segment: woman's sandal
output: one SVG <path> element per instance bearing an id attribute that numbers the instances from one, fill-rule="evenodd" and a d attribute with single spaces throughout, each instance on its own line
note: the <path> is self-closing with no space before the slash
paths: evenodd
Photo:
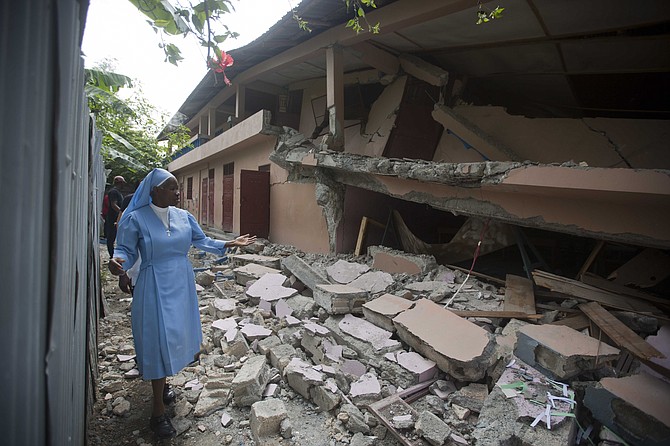
<path id="1" fill-rule="evenodd" d="M 166 413 L 163 413 L 162 415 L 150 418 L 150 422 L 149 425 L 151 430 L 158 435 L 158 437 L 162 439 L 171 438 L 176 436 L 176 431 L 171 423 L 170 419 Z"/>

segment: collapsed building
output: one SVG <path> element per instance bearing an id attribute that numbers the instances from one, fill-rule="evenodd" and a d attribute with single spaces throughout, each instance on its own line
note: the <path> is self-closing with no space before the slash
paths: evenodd
<path id="1" fill-rule="evenodd" d="M 651 0 L 634 9 L 628 2 L 507 1 L 504 19 L 476 26 L 477 4 L 448 0 L 426 2 L 382 1 L 365 17 L 382 25 L 379 34 L 353 32 L 344 26 L 349 14 L 340 2 L 314 0 L 301 2 L 296 13 L 310 23 L 312 33 L 300 33 L 290 14 L 254 42 L 231 53 L 236 62 L 225 71 L 234 84 L 227 88 L 213 71 L 207 74 L 182 106 L 175 120 L 192 130 L 192 142 L 168 166 L 181 183 L 182 203 L 209 230 L 254 234 L 308 253 L 368 255 L 368 267 L 389 274 L 410 275 L 416 289 L 391 291 L 391 281 L 379 290 L 346 281 L 334 281 L 295 258 L 253 278 L 263 290 L 283 291 L 292 279 L 302 284 L 316 310 L 292 316 L 280 302 L 304 299 L 284 296 L 277 301 L 253 295 L 264 310 L 309 332 L 309 336 L 279 336 L 279 330 L 256 328 L 239 313 L 214 342 L 224 352 L 254 340 L 256 329 L 281 347 L 267 350 L 269 362 L 298 394 L 329 411 L 346 404 L 350 421 L 355 407 L 364 406 L 395 433 L 412 428 L 413 438 L 395 438 L 402 443 L 461 441 L 450 434 L 430 441 L 433 431 L 450 432 L 428 415 L 412 413 L 400 392 L 387 392 L 406 418 L 394 419 L 364 393 L 382 379 L 404 390 L 438 376 L 474 386 L 477 404 L 451 403 L 479 414 L 477 429 L 468 439 L 494 445 L 494 438 L 519 439 L 524 444 L 547 444 L 516 418 L 501 426 L 505 414 L 525 420 L 538 404 L 546 410 L 535 419 L 562 444 L 579 434 L 571 416 L 575 401 L 585 402 L 598 421 L 633 444 L 663 444 L 670 424 L 658 409 L 656 396 L 667 395 L 667 381 L 638 372 L 639 364 L 667 378 L 667 367 L 658 364 L 668 340 L 658 326 L 666 321 L 670 202 L 668 140 L 668 4 Z M 270 379 L 266 361 L 245 364 L 244 378 L 230 389 L 239 405 L 255 399 Z M 496 286 L 473 296 L 459 287 L 478 274 Z M 587 373 L 597 385 L 568 390 L 565 381 Z M 500 353 L 502 333 L 511 332 L 513 359 Z M 444 396 L 450 385 L 443 378 L 429 385 L 434 397 Z M 465 294 L 491 306 L 469 308 L 461 300 Z M 623 414 L 636 413 L 638 423 L 622 421 Z M 429 268 L 409 260 L 413 256 L 428 259 Z M 373 339 L 361 339 L 347 330 L 368 333 Z M 447 327 L 460 327 L 452 341 Z M 643 339 L 658 336 L 655 347 Z M 544 388 L 528 390 L 538 380 Z M 272 359 L 277 350 L 287 355 Z M 297 358 L 292 348 L 305 352 Z"/>

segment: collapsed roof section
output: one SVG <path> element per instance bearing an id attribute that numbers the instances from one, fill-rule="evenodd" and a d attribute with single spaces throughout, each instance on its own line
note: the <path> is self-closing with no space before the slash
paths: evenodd
<path id="1" fill-rule="evenodd" d="M 282 135 L 271 160 L 295 174 L 329 178 L 337 183 L 373 191 L 404 200 L 426 204 L 438 209 L 462 215 L 488 218 L 520 225 L 593 238 L 661 248 L 670 248 L 670 227 L 666 224 L 670 216 L 670 171 L 583 167 L 575 164 L 551 165 L 529 162 L 496 162 L 452 163 L 374 157 L 319 148 L 290 131 Z"/>

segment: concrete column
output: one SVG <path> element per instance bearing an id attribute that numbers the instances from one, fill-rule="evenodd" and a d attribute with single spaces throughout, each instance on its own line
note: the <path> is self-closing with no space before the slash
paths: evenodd
<path id="1" fill-rule="evenodd" d="M 344 151 L 344 136 L 343 132 L 344 124 L 344 85 L 343 80 L 344 76 L 343 69 L 343 52 L 340 46 L 335 45 L 326 48 L 327 82 L 327 107 L 329 114 L 329 121 L 330 133 L 333 138 L 330 148 L 334 150 Z"/>
<path id="2" fill-rule="evenodd" d="M 216 128 L 217 124 L 216 119 L 216 108 L 209 108 L 208 110 L 207 123 L 207 134 L 210 139 L 214 137 L 215 135 Z"/>
<path id="3" fill-rule="evenodd" d="M 203 114 L 199 116 L 198 127 L 198 134 L 208 134 L 208 115 Z"/>
<path id="4" fill-rule="evenodd" d="M 235 112 L 236 122 L 239 122 L 245 119 L 245 103 L 246 89 L 244 85 L 236 84 L 236 108 Z"/>
<path id="5" fill-rule="evenodd" d="M 337 253 L 337 229 L 341 222 L 342 218 L 344 203 L 345 186 L 332 179 L 323 169 L 317 169 L 315 176 L 317 181 L 316 190 L 316 195 L 317 203 L 322 209 L 323 215 L 325 216 L 329 235 L 329 245 L 331 253 Z"/>

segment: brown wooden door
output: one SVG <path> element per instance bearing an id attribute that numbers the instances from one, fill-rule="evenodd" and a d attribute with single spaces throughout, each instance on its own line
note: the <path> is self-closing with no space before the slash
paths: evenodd
<path id="1" fill-rule="evenodd" d="M 201 214 L 200 223 L 204 225 L 208 224 L 207 223 L 208 203 L 208 186 L 209 182 L 208 178 L 203 178 L 201 185 L 201 191 L 200 204 Z"/>
<path id="2" fill-rule="evenodd" d="M 267 238 L 269 234 L 269 216 L 270 194 L 270 177 L 269 172 L 241 170 L 240 175 L 240 233 L 244 234 L 248 233 L 263 238 Z"/>
<path id="3" fill-rule="evenodd" d="M 222 230 L 232 233 L 233 229 L 234 193 L 234 175 L 227 175 L 223 177 L 222 211 L 223 209 L 222 224 Z"/>
<path id="4" fill-rule="evenodd" d="M 209 181 L 209 185 L 208 190 L 209 194 L 208 199 L 208 206 L 207 225 L 212 226 L 214 225 L 214 189 L 215 191 L 214 182 L 214 178 L 210 176 Z"/>

